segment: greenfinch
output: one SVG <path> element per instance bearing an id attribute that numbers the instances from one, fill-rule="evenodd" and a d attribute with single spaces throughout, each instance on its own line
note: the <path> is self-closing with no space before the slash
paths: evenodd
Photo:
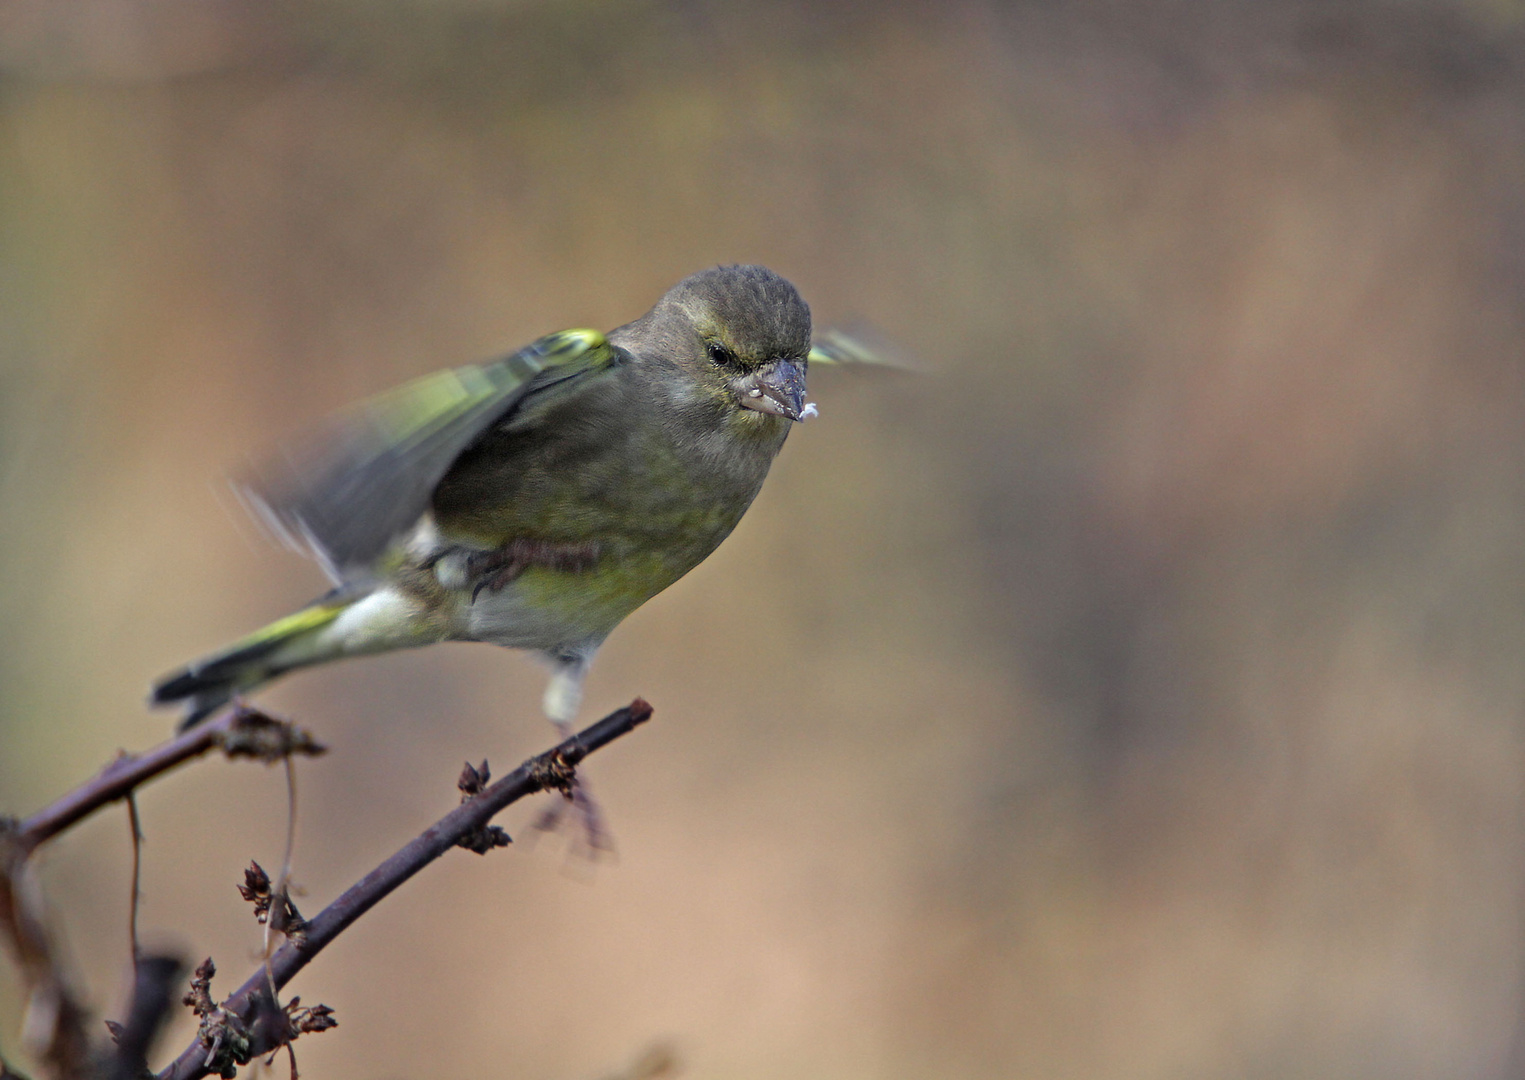
<path id="1" fill-rule="evenodd" d="M 153 704 L 182 704 L 187 727 L 281 674 L 329 661 L 446 641 L 485 642 L 530 651 L 551 665 L 543 711 L 565 730 L 578 712 L 585 675 L 597 649 L 623 619 L 697 565 L 730 534 L 752 502 L 794 423 L 816 414 L 806 397 L 807 363 L 850 359 L 847 347 L 811 349 L 811 311 L 790 282 L 761 266 L 728 266 L 697 273 L 674 286 L 643 317 L 609 332 L 572 330 L 551 334 L 500 361 L 430 375 L 350 409 L 240 484 L 248 505 L 283 541 L 320 561 L 336 587 L 314 603 L 157 682 Z"/>

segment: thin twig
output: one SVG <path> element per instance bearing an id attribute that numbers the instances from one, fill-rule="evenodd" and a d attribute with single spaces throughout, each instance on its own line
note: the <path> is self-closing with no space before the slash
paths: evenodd
<path id="1" fill-rule="evenodd" d="M 131 889 L 129 917 L 129 935 L 131 960 L 135 970 L 140 957 L 138 926 L 141 889 L 141 846 L 143 837 L 135 794 L 131 791 L 125 797 L 128 813 L 132 845 Z"/>
<path id="2" fill-rule="evenodd" d="M 290 881 L 297 826 L 297 786 L 293 759 L 288 755 L 284 760 L 288 799 L 288 814 L 284 853 L 278 883 L 278 891 L 281 896 L 285 896 Z"/>
<path id="3" fill-rule="evenodd" d="M 283 987 L 321 950 L 381 900 L 430 863 L 486 826 L 497 813 L 517 800 L 541 790 L 554 789 L 566 794 L 573 790 L 575 766 L 584 758 L 648 719 L 653 709 L 639 698 L 548 751 L 533 758 L 474 797 L 465 801 L 358 881 L 309 922 L 303 943 L 288 940 L 268 962 L 277 988 Z M 239 1018 L 257 1035 L 266 1026 L 254 1022 L 271 1011 L 263 963 L 221 1007 Z M 197 1039 L 158 1076 L 158 1080 L 196 1080 L 209 1074 L 207 1048 Z M 279 1043 L 253 1045 L 251 1053 L 260 1055 L 278 1047 Z"/>
<path id="4" fill-rule="evenodd" d="M 287 901 L 296 834 L 297 814 L 297 794 L 295 770 L 292 758 L 288 755 L 283 762 L 288 796 L 286 838 L 281 868 L 273 894 L 273 901 L 264 924 L 262 951 L 270 999 L 279 1007 L 279 996 L 270 962 L 272 951 L 272 933 L 277 929 L 286 930 Z M 295 1073 L 294 1049 L 292 1055 L 292 1068 Z"/>

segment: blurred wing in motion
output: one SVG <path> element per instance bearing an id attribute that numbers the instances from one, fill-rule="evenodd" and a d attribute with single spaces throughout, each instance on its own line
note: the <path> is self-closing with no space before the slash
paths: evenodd
<path id="1" fill-rule="evenodd" d="M 832 328 L 815 335 L 808 357 L 808 364 L 813 367 L 817 365 L 833 367 L 873 367 L 895 370 L 913 370 L 911 365 L 875 335 L 862 331 L 853 332 Z"/>
<path id="2" fill-rule="evenodd" d="M 487 431 L 526 403 L 570 382 L 595 377 L 619 364 L 620 353 L 596 330 L 572 330 L 550 335 L 498 361 L 436 373 L 416 380 L 338 413 L 315 433 L 252 472 L 237 485 L 255 515 L 285 544 L 317 560 L 338 581 L 370 564 L 413 527 L 428 508 L 433 491 L 458 456 Z"/>

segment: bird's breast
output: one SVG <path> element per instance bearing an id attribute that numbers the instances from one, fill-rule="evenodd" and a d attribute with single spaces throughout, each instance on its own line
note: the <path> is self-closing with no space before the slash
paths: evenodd
<path id="1" fill-rule="evenodd" d="M 582 414 L 528 433 L 502 432 L 459 461 L 435 494 L 434 517 L 442 541 L 475 551 L 577 551 L 577 560 L 526 559 L 510 579 L 484 590 L 471 574 L 453 582 L 462 636 L 518 647 L 547 649 L 606 636 L 624 617 L 696 566 L 734 529 L 764 481 L 773 454 L 753 453 L 718 459 L 712 449 L 678 437 L 660 424 L 625 415 L 620 424 Z"/>

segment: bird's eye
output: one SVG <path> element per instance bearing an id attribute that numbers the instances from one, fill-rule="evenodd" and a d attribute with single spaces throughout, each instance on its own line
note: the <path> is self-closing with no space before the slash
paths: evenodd
<path id="1" fill-rule="evenodd" d="M 720 342 L 710 342 L 707 347 L 709 360 L 718 366 L 727 367 L 735 367 L 737 359 L 734 353 Z"/>

